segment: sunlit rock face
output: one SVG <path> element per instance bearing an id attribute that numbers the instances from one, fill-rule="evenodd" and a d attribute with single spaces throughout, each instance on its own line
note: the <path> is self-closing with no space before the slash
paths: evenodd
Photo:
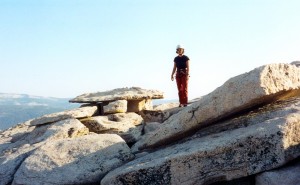
<path id="1" fill-rule="evenodd" d="M 104 105 L 104 113 L 112 113 L 133 112 L 138 112 L 144 110 L 150 110 L 153 108 L 152 99 L 161 99 L 164 97 L 164 93 L 160 91 L 156 90 L 143 89 L 139 87 L 133 87 L 129 88 L 119 88 L 103 92 L 87 93 L 80 95 L 68 101 L 75 103 L 85 103 L 98 104 L 100 103 Z"/>
<path id="2" fill-rule="evenodd" d="M 149 184 L 157 182 L 161 184 L 209 184 L 215 182 L 235 179 L 248 176 L 279 167 L 300 156 L 300 97 L 292 97 L 287 99 L 278 101 L 229 119 L 225 121 L 217 122 L 213 125 L 200 130 L 193 135 L 168 146 L 169 147 L 158 148 L 149 154 L 132 161 L 109 173 L 102 181 L 102 185 L 111 184 L 128 183 Z"/>
<path id="3" fill-rule="evenodd" d="M 14 177 L 13 185 L 22 184 L 40 185 L 41 184 L 75 184 L 94 183 L 99 182 L 104 175 L 109 171 L 121 165 L 133 157 L 128 146 L 126 144 L 119 136 L 111 134 L 94 134 L 90 135 L 87 135 L 73 139 L 57 140 L 53 142 L 49 142 L 36 150 L 23 162 Z"/>
<path id="4" fill-rule="evenodd" d="M 112 101 L 119 100 L 133 100 L 154 99 L 161 99 L 164 97 L 163 92 L 156 90 L 151 90 L 143 89 L 139 87 L 133 87 L 129 88 L 125 87 L 127 88 L 119 88 L 107 91 L 102 92 L 88 93 L 80 95 L 70 100 L 70 102 L 77 103 L 87 103 Z"/>
<path id="5" fill-rule="evenodd" d="M 205 127 L 216 121 L 257 106 L 269 103 L 282 98 L 299 95 L 300 81 L 300 69 L 293 65 L 285 64 L 269 64 L 255 69 L 251 71 L 232 78 L 227 81 L 215 90 L 183 110 L 167 119 L 160 128 L 155 131 L 148 134 L 135 144 L 134 150 L 137 150 L 154 147 L 165 144 L 186 136 L 186 133 Z"/>
<path id="6" fill-rule="evenodd" d="M 293 64 L 268 64 L 230 79 L 212 92 L 193 101 L 186 107 L 180 107 L 175 103 L 152 106 L 152 99 L 163 98 L 162 93 L 151 89 L 145 92 L 140 88 L 122 88 L 98 94 L 90 99 L 82 100 L 83 105 L 79 108 L 47 115 L 21 123 L 9 129 L 0 132 L 0 185 L 26 185 L 43 184 L 47 185 L 62 184 L 100 184 L 104 185 L 125 184 L 155 184 L 186 185 L 193 184 L 206 185 L 231 181 L 240 182 L 250 178 L 257 183 L 280 183 L 271 181 L 273 173 L 290 178 L 283 183 L 298 182 L 299 173 L 292 173 L 299 168 L 284 166 L 291 164 L 294 160 L 299 161 L 300 151 L 300 98 L 299 94 L 300 80 L 300 69 Z M 283 168 L 291 169 L 291 172 L 281 172 Z M 133 91 L 124 96 L 126 90 Z"/>

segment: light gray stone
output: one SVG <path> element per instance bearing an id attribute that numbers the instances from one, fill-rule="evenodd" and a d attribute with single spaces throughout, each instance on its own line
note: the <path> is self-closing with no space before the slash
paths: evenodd
<path id="1" fill-rule="evenodd" d="M 34 126 L 38 125 L 51 123 L 56 122 L 62 120 L 73 118 L 81 118 L 90 117 L 96 114 L 98 110 L 97 107 L 98 106 L 85 106 L 83 107 L 82 107 L 74 109 L 56 113 L 48 114 L 32 120 L 31 122 L 30 120 L 30 125 Z"/>
<path id="2" fill-rule="evenodd" d="M 145 123 L 144 129 L 144 133 L 146 134 L 150 132 L 152 132 L 158 129 L 159 129 L 159 128 L 161 124 L 162 123 L 156 122 L 148 122 L 150 123 Z"/>
<path id="3" fill-rule="evenodd" d="M 134 145 L 133 150 L 139 150 L 154 147 L 167 143 L 174 142 L 176 139 L 181 138 L 188 132 L 192 130 L 199 129 L 209 125 L 221 119 L 237 113 L 244 110 L 285 97 L 298 95 L 300 86 L 300 69 L 293 65 L 287 64 L 270 64 L 256 68 L 251 71 L 232 78 L 227 81 L 220 87 L 191 105 L 183 109 L 178 113 L 167 119 L 159 129 L 146 135 Z"/>
<path id="4" fill-rule="evenodd" d="M 139 112 L 143 110 L 152 110 L 153 108 L 152 100 L 150 99 L 144 99 L 142 100 L 128 100 L 128 108 L 127 106 L 128 110 L 126 111 L 131 112 Z"/>
<path id="5" fill-rule="evenodd" d="M 179 104 L 180 103 L 176 103 L 172 102 L 170 103 L 166 103 L 153 106 L 153 110 L 161 110 L 159 111 L 169 110 L 174 108 L 178 108 Z"/>
<path id="6" fill-rule="evenodd" d="M 137 141 L 141 136 L 141 135 L 143 120 L 141 116 L 135 113 L 119 113 L 115 114 L 112 114 L 104 116 L 97 116 L 89 118 L 83 119 L 82 118 L 81 122 L 88 127 L 91 132 L 100 133 L 104 133 L 117 134 L 121 136 L 127 143 L 133 143 Z"/>
<path id="7" fill-rule="evenodd" d="M 47 127 L 44 128 L 46 129 L 42 132 L 37 133 L 38 135 L 39 136 L 33 139 L 33 140 L 35 143 L 44 141 L 46 142 L 58 139 L 67 138 L 73 138 L 82 136 L 88 134 L 89 132 L 88 128 L 81 123 L 81 122 L 76 119 L 65 119 L 67 120 L 62 120 L 53 124 L 52 124 Z"/>
<path id="8" fill-rule="evenodd" d="M 108 173 L 101 182 L 101 185 L 134 184 L 144 185 L 142 184 L 190 185 L 195 184 L 200 185 L 209 184 L 219 181 L 227 181 L 255 174 L 279 167 L 300 156 L 300 137 L 299 133 L 300 125 L 300 104 L 299 99 L 294 100 L 289 103 L 289 98 L 287 106 L 279 106 L 276 104 L 270 109 L 259 112 L 246 114 L 238 120 L 249 123 L 242 127 L 200 137 L 195 137 L 185 142 L 169 146 L 136 159 Z M 235 121 L 236 117 L 230 121 Z"/>
<path id="9" fill-rule="evenodd" d="M 103 105 L 104 113 L 105 114 L 110 114 L 119 113 L 123 113 L 127 112 L 127 101 L 125 100 L 115 100 L 117 101 L 110 102 L 108 105 L 104 106 Z"/>
<path id="10" fill-rule="evenodd" d="M 196 138 L 202 137 L 230 130 L 232 130 L 244 127 L 263 122 L 273 117 L 279 117 L 277 118 L 283 117 L 287 114 L 291 114 L 295 112 L 295 107 L 299 107 L 299 103 L 300 99 L 299 97 L 293 97 L 283 100 L 276 101 L 261 107 L 257 107 L 246 112 L 236 115 L 221 122 L 218 122 L 209 126 L 196 131 L 196 133 L 189 137 L 187 137 L 179 142 L 184 142 L 188 140 L 192 140 Z"/>
<path id="11" fill-rule="evenodd" d="M 183 109 L 182 107 L 178 107 L 179 105 L 179 103 L 164 103 L 166 104 L 162 104 L 154 106 L 153 105 L 153 110 L 143 110 L 138 113 L 143 117 L 143 118 L 145 122 L 155 122 L 162 123 L 168 119 L 168 118 L 174 114 L 176 114 Z"/>
<path id="12" fill-rule="evenodd" d="M 279 169 L 275 169 L 270 171 L 264 172 L 256 176 L 255 183 L 255 185 L 299 185 L 300 183 L 300 162 L 298 161 L 297 163 L 289 165 Z"/>
<path id="13" fill-rule="evenodd" d="M 89 130 L 81 123 L 75 119 L 68 119 L 57 122 L 50 125 L 45 125 L 37 127 L 33 126 L 29 126 L 28 123 L 21 124 L 17 126 L 7 130 L 1 133 L 0 144 L 0 185 L 5 185 L 12 181 L 14 175 L 17 170 L 22 162 L 36 149 L 46 143 L 51 142 L 58 139 L 67 138 L 72 138 L 87 134 Z"/>
<path id="14" fill-rule="evenodd" d="M 146 123 L 153 122 L 163 123 L 164 121 L 170 117 L 170 113 L 166 111 L 149 110 L 143 110 L 138 113 L 142 116 L 142 117 Z"/>
<path id="15" fill-rule="evenodd" d="M 134 157 L 130 152 L 130 150 L 124 141 L 119 136 L 112 134 L 93 134 L 71 139 L 66 139 L 49 142 L 38 149 L 23 162 L 14 177 L 13 185 L 34 185 L 73 184 L 84 184 L 99 183 L 104 175 L 111 170 L 121 165 L 132 158 Z"/>
<path id="16" fill-rule="evenodd" d="M 13 179 L 15 173 L 18 169 L 20 165 L 34 150 L 42 145 L 42 143 L 38 143 L 33 145 L 25 144 L 17 148 L 8 148 L 5 152 L 1 154 L 0 159 L 0 185 L 7 185 L 11 183 Z"/>
<path id="17" fill-rule="evenodd" d="M 162 123 L 168 119 L 170 117 L 175 114 L 176 114 L 181 111 L 185 107 L 180 107 L 176 106 L 176 107 L 166 105 L 168 106 L 166 106 L 162 105 L 158 107 L 154 107 L 156 108 L 152 110 L 143 110 L 138 113 L 143 117 L 143 118 L 145 122 L 157 122 Z M 171 108 L 172 107 L 174 108 Z M 160 110 L 161 109 L 163 110 Z"/>
<path id="18" fill-rule="evenodd" d="M 202 99 L 202 96 L 200 96 L 200 97 L 192 99 L 191 101 L 190 99 L 188 103 L 191 104 L 195 103 L 201 100 L 199 99 Z"/>
<path id="19" fill-rule="evenodd" d="M 103 102 L 107 101 L 124 100 L 134 100 L 155 99 L 162 99 L 163 97 L 163 92 L 156 90 L 151 90 L 143 89 L 139 87 L 133 87 L 129 88 L 127 87 L 125 88 L 119 88 L 107 91 L 102 92 L 90 93 L 83 94 L 74 98 L 70 100 L 70 102 L 77 103 L 84 103 Z"/>

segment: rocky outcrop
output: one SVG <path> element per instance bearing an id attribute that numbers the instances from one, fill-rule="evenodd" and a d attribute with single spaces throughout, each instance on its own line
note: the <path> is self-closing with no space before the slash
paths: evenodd
<path id="1" fill-rule="evenodd" d="M 153 106 L 151 99 L 160 98 L 162 93 L 155 95 L 156 91 L 147 90 L 150 94 L 141 92 L 141 88 L 123 88 L 97 94 L 82 96 L 77 100 L 84 104 L 80 108 L 40 117 L 0 132 L 0 185 L 41 184 L 107 184 L 181 184 L 185 185 L 192 184 L 206 185 L 213 184 L 229 184 L 221 181 L 235 180 L 229 183 L 241 182 L 251 185 L 262 183 L 277 183 L 270 180 L 269 172 L 279 174 L 285 165 L 294 160 L 300 160 L 300 138 L 299 134 L 300 126 L 300 70 L 295 65 L 285 64 L 270 64 L 255 69 L 249 72 L 230 79 L 214 91 L 191 102 L 188 107 L 178 107 L 177 103 Z M 298 175 L 289 173 L 289 182 L 297 182 Z M 122 93 L 128 90 L 134 91 L 127 94 Z M 246 182 L 248 178 L 252 179 L 250 183 Z M 292 171 L 299 169 L 292 167 Z"/>
<path id="2" fill-rule="evenodd" d="M 0 184 L 5 185 L 12 181 L 15 173 L 26 158 L 31 155 L 33 151 L 46 143 L 50 143 L 58 139 L 69 138 L 75 138 L 88 133 L 88 129 L 81 123 L 75 119 L 67 119 L 55 123 L 51 125 L 46 125 L 38 127 L 29 126 L 30 123 L 21 124 L 13 128 L 7 130 L 1 133 L 0 142 Z"/>
<path id="3" fill-rule="evenodd" d="M 300 69 L 292 65 L 286 64 L 270 64 L 255 69 L 249 72 L 230 79 L 221 86 L 208 95 L 204 96 L 198 101 L 192 105 L 182 110 L 182 111 L 166 120 L 159 130 L 150 133 L 140 140 L 134 147 L 134 151 L 147 148 L 154 147 L 165 144 L 184 137 L 186 133 L 208 126 L 212 123 L 245 110 L 280 99 L 281 98 L 300 94 L 299 93 L 300 83 Z"/>
<path id="4" fill-rule="evenodd" d="M 148 90 L 137 87 L 132 87 L 130 88 L 122 88 L 114 89 L 109 91 L 92 93 L 87 93 L 76 97 L 76 98 L 69 100 L 72 103 L 87 103 L 98 104 L 102 105 L 113 104 L 113 105 L 104 106 L 104 113 L 114 113 L 127 112 L 138 112 L 144 110 L 151 110 L 153 107 L 152 103 L 152 99 L 159 99 L 163 98 L 163 92 L 156 90 Z M 127 108 L 124 107 L 126 103 L 123 102 L 126 101 L 127 103 Z M 119 100 L 122 100 L 121 105 L 120 104 Z M 118 106 L 115 105 L 118 104 Z"/>
<path id="5" fill-rule="evenodd" d="M 97 114 L 98 108 L 97 110 L 97 106 L 84 106 L 86 107 L 81 107 L 76 109 L 65 111 L 57 113 L 49 114 L 36 119 L 32 119 L 34 120 L 30 121 L 30 125 L 34 126 L 44 124 L 51 123 L 62 120 L 72 118 L 81 118 L 90 117 L 96 114 Z"/>
<path id="6" fill-rule="evenodd" d="M 163 92 L 156 90 L 148 90 L 137 87 L 133 87 L 129 88 L 119 88 L 107 91 L 102 92 L 90 93 L 83 94 L 74 98 L 70 100 L 70 102 L 77 103 L 86 103 L 105 102 L 109 102 L 117 100 L 134 100 L 155 99 L 159 99 L 163 98 Z"/>
<path id="7" fill-rule="evenodd" d="M 39 148 L 28 157 L 21 165 L 14 177 L 13 185 L 19 185 L 23 184 L 38 185 L 42 184 L 46 185 L 57 184 L 80 184 L 95 183 L 99 182 L 106 173 L 119 166 L 133 157 L 128 146 L 126 144 L 119 136 L 108 134 L 94 134 L 92 135 L 88 135 L 74 139 L 57 140 L 53 142 L 49 142 Z"/>
<path id="8" fill-rule="evenodd" d="M 142 133 L 142 128 L 143 120 L 141 116 L 135 113 L 119 113 L 117 114 L 113 114 L 105 116 L 97 116 L 90 118 L 82 119 L 81 122 L 89 128 L 91 132 L 100 133 L 104 133 L 117 134 L 121 136 L 127 143 L 134 143 L 141 137 Z"/>
<path id="9" fill-rule="evenodd" d="M 225 131 L 212 129 L 210 134 L 204 135 L 198 134 L 191 138 L 174 145 L 161 149 L 132 161 L 113 171 L 106 175 L 101 184 L 133 184 L 167 184 L 178 185 L 183 184 L 187 185 L 192 184 L 208 184 L 219 181 L 239 178 L 254 174 L 281 166 L 290 161 L 300 156 L 300 135 L 297 133 L 300 128 L 300 98 L 286 100 L 282 107 L 277 103 L 267 107 L 264 107 L 262 111 L 255 112 L 224 122 L 217 123 L 220 125 L 234 125 L 238 128 L 232 128 Z"/>

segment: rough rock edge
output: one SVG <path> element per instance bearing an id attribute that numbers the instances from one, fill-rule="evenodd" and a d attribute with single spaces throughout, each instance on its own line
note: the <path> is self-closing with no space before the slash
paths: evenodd
<path id="1" fill-rule="evenodd" d="M 156 90 L 149 90 L 143 89 L 139 87 L 133 87 L 129 88 L 127 87 L 125 88 L 119 88 L 107 91 L 102 92 L 90 93 L 83 94 L 78 96 L 73 99 L 69 100 L 69 102 L 74 103 L 90 103 L 103 102 L 119 100 L 133 100 L 154 99 L 161 99 L 164 97 L 163 92 Z M 125 94 L 128 93 L 127 95 Z"/>

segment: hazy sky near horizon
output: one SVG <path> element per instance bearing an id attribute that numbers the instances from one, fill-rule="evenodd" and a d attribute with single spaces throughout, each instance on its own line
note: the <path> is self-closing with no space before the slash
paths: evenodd
<path id="1" fill-rule="evenodd" d="M 271 63 L 288 63 L 300 59 L 299 45 L 300 41 L 300 0 L 294 0 L 185 0 L 58 0 L 0 0 L 0 59 L 1 63 L 0 74 L 1 85 L 0 92 L 7 93 L 24 93 L 33 95 L 71 98 L 84 93 L 110 90 L 116 88 L 137 86 L 147 89 L 156 89 L 165 92 L 165 99 L 177 99 L 176 81 L 170 81 L 176 45 L 181 43 L 185 48 L 185 53 L 190 59 L 190 74 L 189 91 L 190 99 L 205 95 L 221 85 L 230 78 L 249 71 L 259 66 Z"/>

